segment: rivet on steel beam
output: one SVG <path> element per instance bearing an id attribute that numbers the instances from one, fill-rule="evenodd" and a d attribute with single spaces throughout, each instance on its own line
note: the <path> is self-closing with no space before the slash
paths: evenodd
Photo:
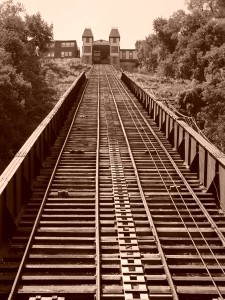
<path id="1" fill-rule="evenodd" d="M 69 195 L 69 194 L 67 190 L 59 190 L 58 192 L 58 196 L 61 197 L 65 198 L 70 196 Z"/>
<path id="2" fill-rule="evenodd" d="M 145 154 L 153 154 L 151 155 L 156 154 L 156 150 L 145 150 Z"/>
<path id="3" fill-rule="evenodd" d="M 173 192 L 180 191 L 180 186 L 175 185 L 171 185 L 173 186 L 170 186 L 170 191 Z"/>
<path id="4" fill-rule="evenodd" d="M 80 149 L 75 151 L 77 152 L 75 153 L 82 154 L 86 151 Z"/>
<path id="5" fill-rule="evenodd" d="M 75 150 L 76 149 L 71 149 L 70 152 L 72 154 L 83 154 L 85 151 L 81 149 Z"/>

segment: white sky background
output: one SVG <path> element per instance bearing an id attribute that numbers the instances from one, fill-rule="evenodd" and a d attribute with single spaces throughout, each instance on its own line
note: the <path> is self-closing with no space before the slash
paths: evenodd
<path id="1" fill-rule="evenodd" d="M 14 3 L 17 2 L 24 4 L 26 10 L 29 15 L 37 13 L 39 11 L 43 19 L 49 24 L 53 23 L 54 40 L 72 39 L 76 40 L 80 49 L 82 46 L 82 35 L 85 27 L 91 27 L 95 40 L 101 39 L 108 40 L 111 28 L 117 27 L 121 37 L 120 48 L 135 49 L 135 42 L 144 38 L 153 32 L 153 20 L 159 17 L 169 18 L 174 12 L 180 9 L 187 11 L 183 0 L 97 0 L 14 0 Z M 0 0 L 0 4 L 5 1 Z"/>

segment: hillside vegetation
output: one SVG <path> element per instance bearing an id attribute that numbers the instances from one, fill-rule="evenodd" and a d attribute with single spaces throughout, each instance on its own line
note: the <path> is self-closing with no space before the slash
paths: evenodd
<path id="1" fill-rule="evenodd" d="M 136 42 L 136 46 L 140 65 L 139 70 L 140 74 L 136 76 L 136 80 L 144 82 L 152 87 L 157 95 L 162 98 L 167 97 L 174 100 L 174 105 L 183 113 L 196 118 L 197 122 L 205 134 L 220 150 L 225 151 L 225 0 L 185 0 L 190 13 L 186 13 L 182 10 L 177 11 L 168 19 L 160 17 L 154 20 L 153 24 L 154 30 L 154 34 L 150 34 L 145 40 L 140 40 Z M 157 86 L 157 90 L 153 88 Z"/>
<path id="2" fill-rule="evenodd" d="M 86 65 L 81 64 L 80 60 L 74 60 L 58 62 L 52 61 L 44 62 L 41 58 L 47 49 L 49 43 L 53 38 L 53 27 L 44 21 L 39 13 L 29 16 L 22 5 L 18 3 L 14 5 L 13 0 L 9 0 L 0 4 L 0 146 L 0 173 L 1 173 L 31 133 L 49 112 L 59 98 L 68 88 L 80 73 L 88 68 Z M 35 56 L 35 48 L 37 44 L 40 49 L 40 57 Z"/>

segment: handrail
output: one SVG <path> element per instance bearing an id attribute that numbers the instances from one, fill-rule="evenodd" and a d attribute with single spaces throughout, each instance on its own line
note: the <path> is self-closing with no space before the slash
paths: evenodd
<path id="1" fill-rule="evenodd" d="M 166 136 L 174 149 L 178 151 L 185 163 L 192 171 L 196 172 L 200 181 L 205 188 L 207 192 L 212 192 L 216 198 L 222 209 L 225 209 L 225 155 L 217 148 L 187 124 L 184 119 L 178 116 L 166 106 L 155 98 L 152 94 L 142 88 L 139 84 L 135 82 L 123 72 L 121 79 L 138 99 L 145 108 L 150 116 L 154 119 L 159 128 Z"/>
<path id="2" fill-rule="evenodd" d="M 51 148 L 64 122 L 67 115 L 75 100 L 75 98 L 79 91 L 83 83 L 86 79 L 85 73 L 83 71 L 76 79 L 69 89 L 62 96 L 51 111 L 35 130 L 17 153 L 0 177 L 0 245 L 11 235 L 17 226 L 17 218 L 23 205 L 28 198 L 31 192 L 32 184 L 35 178 L 39 173 L 42 164 L 47 156 L 51 152 Z"/>

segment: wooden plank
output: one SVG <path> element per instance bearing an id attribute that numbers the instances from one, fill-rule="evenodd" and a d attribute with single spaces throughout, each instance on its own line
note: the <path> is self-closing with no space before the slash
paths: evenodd
<path id="1" fill-rule="evenodd" d="M 204 148 L 200 144 L 199 147 L 199 177 L 200 181 L 204 186 L 206 181 L 205 178 L 205 168 L 206 168 L 205 164 L 205 160 L 206 152 Z"/>
<path id="2" fill-rule="evenodd" d="M 165 256 L 169 259 L 175 259 L 179 260 L 186 259 L 188 257 L 190 259 L 195 259 L 200 260 L 199 255 L 188 255 L 190 254 L 176 255 L 178 254 L 173 255 L 169 254 L 171 255 L 167 255 Z M 212 259 L 213 257 L 212 255 L 202 254 L 202 257 L 205 259 Z M 216 258 L 223 260 L 225 259 L 225 255 L 221 255 L 217 254 L 217 255 L 214 254 Z M 191 267 L 193 267 L 192 265 Z"/>
<path id="3" fill-rule="evenodd" d="M 192 137 L 191 136 L 190 143 L 190 149 L 191 147 L 190 156 L 190 164 L 191 166 L 196 156 L 197 150 L 197 144 L 196 140 Z"/>
<path id="4" fill-rule="evenodd" d="M 206 187 L 208 190 L 211 185 L 215 177 L 216 173 L 216 160 L 208 151 L 207 156 L 207 174 Z"/>
<path id="5" fill-rule="evenodd" d="M 20 294 L 35 293 L 33 294 L 41 293 L 42 295 L 45 293 L 49 293 L 60 294 L 65 293 L 69 294 L 74 293 L 80 293 L 84 294 L 95 293 L 96 291 L 96 287 L 91 285 L 77 285 L 79 286 L 71 285 L 36 285 L 28 286 L 24 285 L 22 286 L 20 285 L 18 289 L 18 293 Z"/>
<path id="6" fill-rule="evenodd" d="M 224 208 L 225 210 L 225 166 L 221 164 L 219 164 L 219 188 L 217 188 L 217 192 L 219 192 L 220 204 L 223 210 Z"/>
<path id="7" fill-rule="evenodd" d="M 39 280 L 43 282 L 44 281 L 62 281 L 73 280 L 74 282 L 85 281 L 94 281 L 96 280 L 95 276 L 83 276 L 79 275 L 77 276 L 73 275 L 67 276 L 69 275 L 45 275 L 47 274 L 41 275 L 37 275 L 29 274 L 31 275 L 26 275 L 22 276 L 22 280 L 31 281 L 37 281 Z"/>
<path id="8" fill-rule="evenodd" d="M 205 272 L 205 266 L 201 265 L 182 265 L 184 264 L 177 265 L 175 264 L 173 265 L 169 263 L 169 267 L 172 273 L 173 272 L 178 272 L 183 273 L 187 272 L 188 273 L 201 272 Z M 212 272 L 221 272 L 221 266 L 211 265 L 208 263 L 207 265 L 208 269 Z M 225 271 L 225 267 L 223 267 L 224 272 Z"/>
<path id="9" fill-rule="evenodd" d="M 186 281 L 188 285 L 195 283 L 195 286 L 197 283 L 195 282 L 201 282 L 209 284 L 210 283 L 211 285 L 212 281 L 211 278 L 208 276 L 198 276 L 192 275 L 194 276 L 173 276 L 173 280 L 177 282 L 178 281 Z M 223 283 L 225 282 L 225 278 L 223 277 L 217 277 L 213 276 L 214 281 L 218 283 L 218 282 Z"/>
<path id="10" fill-rule="evenodd" d="M 178 148 L 178 138 L 179 130 L 178 125 L 175 121 L 174 126 L 174 137 L 173 146 L 176 151 Z"/>
<path id="11" fill-rule="evenodd" d="M 26 264 L 26 269 L 37 269 L 38 271 L 39 267 L 41 269 L 53 269 L 51 270 L 58 269 L 95 269 L 96 267 L 95 265 L 91 264 L 87 265 L 83 264 L 40 264 L 34 263 L 32 264 Z"/>
<path id="12" fill-rule="evenodd" d="M 215 287 L 213 286 L 191 286 L 191 289 L 190 286 L 181 286 L 177 285 L 177 292 L 181 294 L 185 294 L 194 295 L 201 294 L 205 295 L 209 294 L 218 295 L 218 293 Z M 221 287 L 221 285 L 219 288 L 221 293 L 224 294 L 225 292 L 225 287 Z"/>
<path id="13" fill-rule="evenodd" d="M 190 162 L 189 151 L 190 143 L 190 139 L 189 139 L 190 137 L 188 132 L 185 132 L 185 137 L 184 142 L 185 140 L 185 147 L 184 145 L 185 149 L 185 154 L 184 159 L 185 163 L 189 166 Z"/>

